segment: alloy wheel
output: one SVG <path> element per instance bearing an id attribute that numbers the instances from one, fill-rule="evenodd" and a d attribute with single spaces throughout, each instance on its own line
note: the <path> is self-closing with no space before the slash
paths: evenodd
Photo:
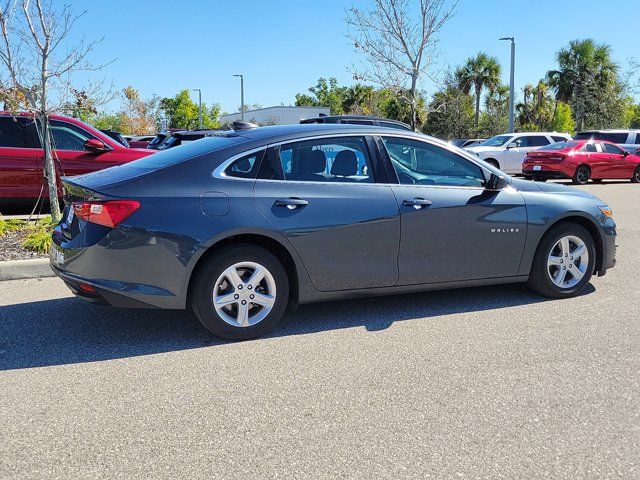
<path id="1" fill-rule="evenodd" d="M 589 254 L 588 249 L 584 241 L 576 236 L 571 235 L 560 238 L 553 246 L 548 256 L 547 265 L 547 271 L 550 279 L 557 287 L 564 288 L 571 288 L 578 284 L 585 274 L 589 264 Z"/>
<path id="2" fill-rule="evenodd" d="M 589 178 L 589 171 L 587 167 L 581 166 L 576 173 L 576 177 L 579 183 L 583 184 L 588 182 Z"/>
<path id="3" fill-rule="evenodd" d="M 213 305 L 219 316 L 227 323 L 236 327 L 249 327 L 255 325 L 266 318 L 274 307 L 276 296 L 276 283 L 272 274 L 263 266 L 254 262 L 238 262 L 223 271 L 217 279 L 213 293 Z"/>

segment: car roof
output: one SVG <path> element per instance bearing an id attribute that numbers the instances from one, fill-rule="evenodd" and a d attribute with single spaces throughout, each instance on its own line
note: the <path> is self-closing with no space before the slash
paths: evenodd
<path id="1" fill-rule="evenodd" d="M 299 124 L 268 126 L 234 132 L 235 135 L 254 140 L 274 140 L 284 136 L 284 139 L 295 137 L 299 137 L 307 135 L 337 135 L 349 133 L 367 135 L 380 135 L 399 134 L 421 138 L 427 137 L 426 135 L 410 131 L 378 126 L 331 123 L 309 123 L 307 124 Z M 442 140 L 433 138 L 439 142 L 447 143 Z"/>
<path id="2" fill-rule="evenodd" d="M 577 134 L 594 133 L 623 133 L 636 132 L 640 132 L 640 129 L 590 129 L 586 130 L 582 130 L 576 133 L 579 133 Z"/>

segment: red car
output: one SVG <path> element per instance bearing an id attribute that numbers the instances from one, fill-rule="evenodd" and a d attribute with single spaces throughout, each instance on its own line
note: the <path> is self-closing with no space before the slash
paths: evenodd
<path id="1" fill-rule="evenodd" d="M 571 179 L 574 184 L 586 184 L 590 179 L 596 182 L 606 179 L 628 179 L 636 183 L 640 182 L 640 156 L 634 155 L 607 141 L 591 140 L 574 140 L 565 142 L 557 142 L 528 153 L 522 165 L 522 171 L 525 177 L 544 181 L 551 178 L 562 178 Z"/>
<path id="2" fill-rule="evenodd" d="M 0 200 L 34 199 L 40 196 L 47 198 L 47 191 L 43 174 L 44 155 L 37 132 L 37 126 L 31 114 L 19 114 L 14 117 L 5 112 L 0 112 Z M 50 118 L 52 142 L 58 175 L 72 176 L 87 173 L 132 161 L 153 154 L 154 150 L 127 148 L 98 130 L 76 119 L 53 114 Z"/>

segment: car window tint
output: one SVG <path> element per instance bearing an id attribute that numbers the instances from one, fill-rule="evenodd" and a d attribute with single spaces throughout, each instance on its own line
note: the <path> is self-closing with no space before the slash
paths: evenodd
<path id="1" fill-rule="evenodd" d="M 275 160 L 271 157 L 267 158 L 265 169 L 261 169 L 259 178 L 280 179 L 295 181 L 368 183 L 374 182 L 371 164 L 364 137 L 338 137 L 336 138 L 326 138 L 290 143 L 282 145 L 276 151 L 278 165 L 269 164 Z"/>
<path id="2" fill-rule="evenodd" d="M 611 154 L 616 154 L 620 155 L 623 154 L 623 150 L 618 147 L 612 144 L 608 143 L 604 143 L 602 144 L 604 152 Z"/>
<path id="3" fill-rule="evenodd" d="M 511 143 L 515 143 L 517 147 L 521 148 L 524 147 L 528 147 L 529 145 L 529 137 L 524 136 L 522 137 L 518 137 L 514 139 Z"/>
<path id="4" fill-rule="evenodd" d="M 587 142 L 583 147 L 583 151 L 588 152 L 594 152 L 594 153 L 598 151 L 596 147 L 596 144 L 592 142 Z"/>
<path id="5" fill-rule="evenodd" d="M 225 175 L 240 178 L 255 178 L 259 161 L 265 150 L 262 151 L 251 154 L 238 159 L 231 163 L 225 170 Z"/>
<path id="6" fill-rule="evenodd" d="M 536 147 L 545 146 L 549 144 L 550 143 L 547 137 L 542 135 L 536 135 L 534 136 L 529 136 L 528 139 L 528 146 L 531 147 Z"/>
<path id="7" fill-rule="evenodd" d="M 83 151 L 85 141 L 94 137 L 76 126 L 62 121 L 52 120 L 50 123 L 50 128 L 52 139 L 52 145 L 54 149 L 62 150 Z"/>
<path id="8" fill-rule="evenodd" d="M 417 140 L 395 137 L 383 137 L 384 143 L 394 168 L 401 184 L 412 184 L 479 187 L 483 185 L 485 180 L 483 173 L 480 167 L 469 161 L 444 148 Z"/>
<path id="9" fill-rule="evenodd" d="M 16 119 L 12 117 L 0 117 L 0 147 L 29 148 L 29 136 L 27 122 L 23 119 Z"/>
<path id="10" fill-rule="evenodd" d="M 551 136 L 551 137 L 554 141 L 555 142 L 565 142 L 569 140 L 565 137 L 559 136 Z"/>

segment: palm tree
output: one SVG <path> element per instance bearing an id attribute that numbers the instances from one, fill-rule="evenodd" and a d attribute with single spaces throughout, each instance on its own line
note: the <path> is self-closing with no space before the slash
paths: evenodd
<path id="1" fill-rule="evenodd" d="M 475 128 L 478 129 L 480 108 L 480 100 L 483 89 L 487 88 L 490 91 L 497 87 L 500 83 L 501 66 L 496 58 L 481 52 L 474 57 L 469 58 L 465 64 L 456 70 L 455 75 L 460 88 L 464 93 L 469 94 L 473 86 L 475 99 Z"/>
<path id="2" fill-rule="evenodd" d="M 592 39 L 570 41 L 569 46 L 557 51 L 556 58 L 559 69 L 547 72 L 547 83 L 555 90 L 556 100 L 568 103 L 572 106 L 576 116 L 577 130 L 583 129 L 587 104 L 594 101 L 594 96 L 606 89 L 609 84 L 617 79 L 618 67 L 611 57 L 611 46 L 604 44 L 598 44 Z"/>

